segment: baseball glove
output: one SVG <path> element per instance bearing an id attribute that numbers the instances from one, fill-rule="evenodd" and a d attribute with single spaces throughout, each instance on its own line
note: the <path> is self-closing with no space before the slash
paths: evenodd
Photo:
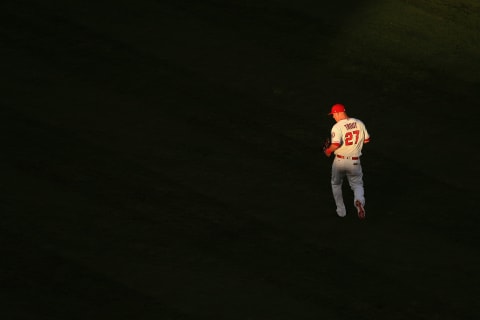
<path id="1" fill-rule="evenodd" d="M 324 141 L 322 148 L 322 150 L 325 154 L 325 150 L 328 149 L 331 143 L 331 141 L 329 137 L 327 137 Z"/>

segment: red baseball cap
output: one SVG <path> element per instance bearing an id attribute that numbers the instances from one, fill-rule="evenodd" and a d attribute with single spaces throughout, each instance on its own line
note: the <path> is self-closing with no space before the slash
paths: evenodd
<path id="1" fill-rule="evenodd" d="M 342 104 L 336 104 L 332 106 L 331 110 L 332 111 L 328 114 L 331 115 L 335 113 L 341 112 L 345 112 L 345 106 Z"/>

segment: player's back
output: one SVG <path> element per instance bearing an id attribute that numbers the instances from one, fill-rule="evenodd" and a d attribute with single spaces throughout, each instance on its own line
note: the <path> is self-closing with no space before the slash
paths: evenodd
<path id="1" fill-rule="evenodd" d="M 369 141 L 370 137 L 363 122 L 361 120 L 354 118 L 348 118 L 340 121 L 336 123 L 332 129 L 332 143 L 339 143 L 340 147 L 335 151 L 335 154 L 345 156 L 352 157 L 361 156 L 361 152 L 364 143 Z"/>

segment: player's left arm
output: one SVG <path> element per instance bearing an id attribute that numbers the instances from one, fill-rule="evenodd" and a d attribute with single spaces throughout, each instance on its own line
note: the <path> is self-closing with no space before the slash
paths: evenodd
<path id="1" fill-rule="evenodd" d="M 331 154 L 340 147 L 340 144 L 338 143 L 331 143 L 329 147 L 325 149 L 325 155 L 328 157 L 330 157 Z"/>
<path id="2" fill-rule="evenodd" d="M 331 134 L 331 142 L 329 146 L 324 151 L 325 155 L 328 157 L 336 150 L 342 145 L 342 133 L 340 129 L 336 126 L 335 125 L 332 129 Z"/>

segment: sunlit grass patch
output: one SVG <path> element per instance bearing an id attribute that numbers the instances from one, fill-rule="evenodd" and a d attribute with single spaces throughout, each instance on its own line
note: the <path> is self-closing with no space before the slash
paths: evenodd
<path id="1" fill-rule="evenodd" d="M 435 80 L 439 75 L 450 74 L 452 79 L 459 79 L 463 81 L 472 82 L 478 81 L 478 75 L 480 71 L 480 60 L 476 58 L 480 55 L 479 26 L 480 11 L 478 3 L 471 1 L 394 1 L 382 1 L 381 3 L 363 7 L 362 11 L 351 21 L 343 21 L 347 25 L 332 44 L 333 48 L 332 63 L 346 72 L 362 74 L 369 77 L 388 82 L 396 79 L 400 80 L 423 81 Z"/>

